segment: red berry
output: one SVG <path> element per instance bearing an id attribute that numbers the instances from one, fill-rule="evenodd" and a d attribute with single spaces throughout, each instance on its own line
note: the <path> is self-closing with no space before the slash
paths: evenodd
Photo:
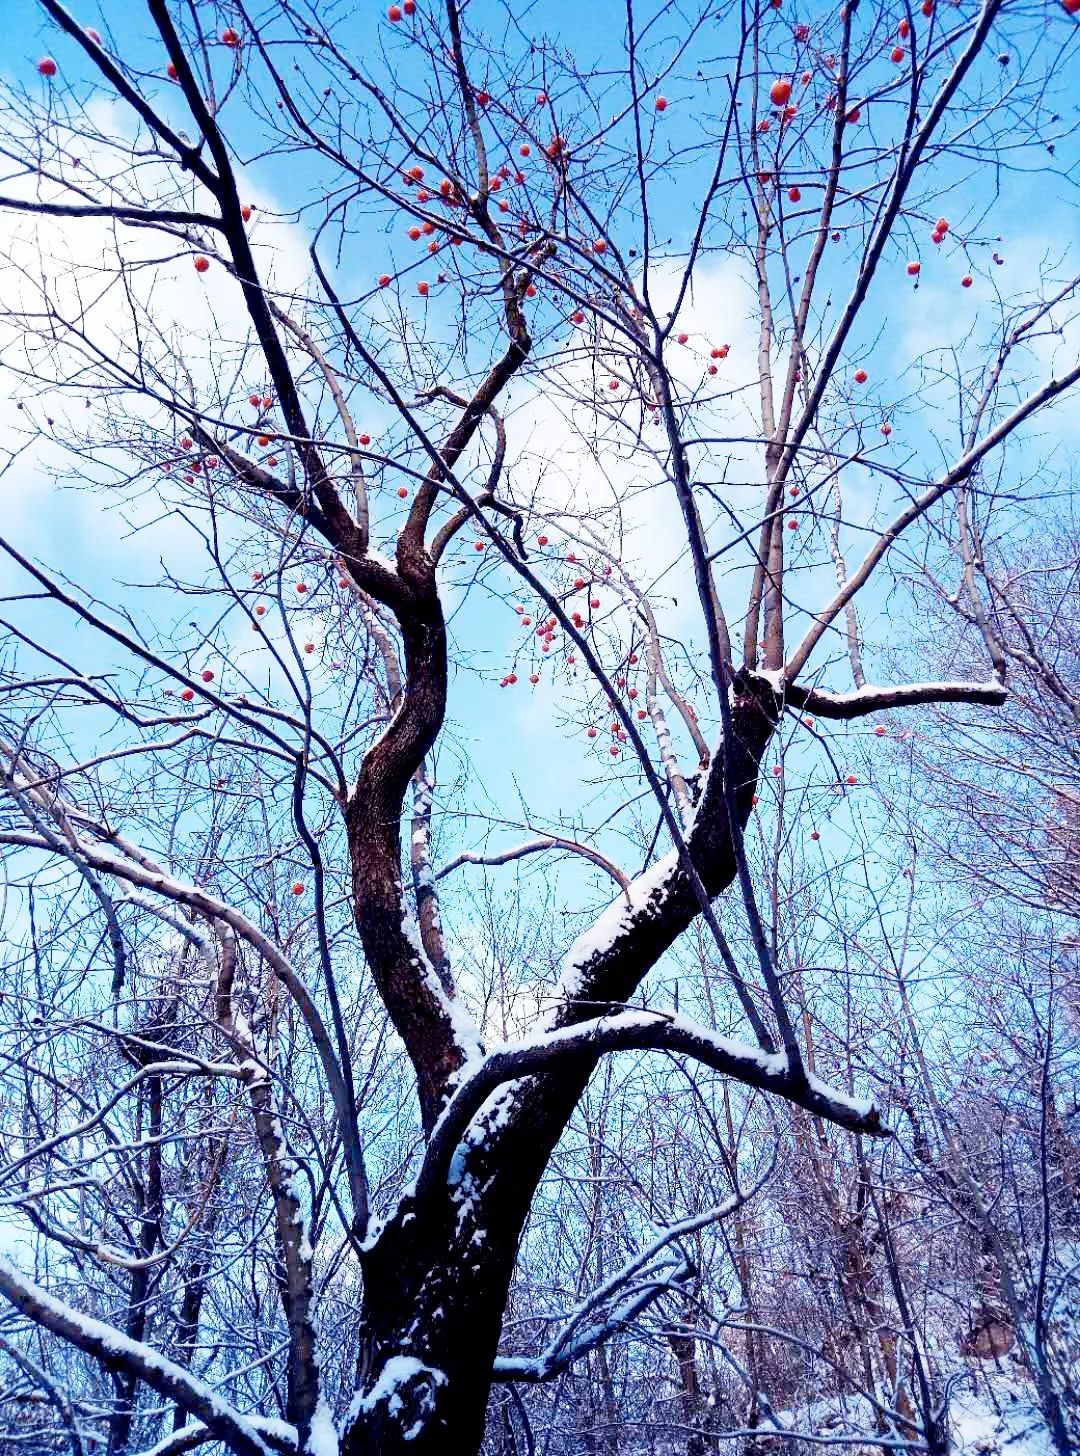
<path id="1" fill-rule="evenodd" d="M 406 487 L 402 486 L 403 487 L 399 487 L 397 493 L 399 498 L 403 499 L 407 498 L 408 492 Z"/>
<path id="2" fill-rule="evenodd" d="M 379 276 L 378 283 L 380 287 L 388 287 L 392 280 L 390 275 L 383 274 Z"/>
<path id="3" fill-rule="evenodd" d="M 668 103 L 666 99 L 662 95 L 656 99 L 655 108 L 657 112 L 662 112 L 666 110 Z"/>
<path id="4" fill-rule="evenodd" d="M 46 56 L 40 59 L 37 63 L 37 70 L 43 76 L 51 78 L 57 74 L 58 67 L 56 61 L 51 57 Z"/>
<path id="5" fill-rule="evenodd" d="M 84 32 L 89 39 L 99 46 L 103 45 L 101 36 L 97 30 L 91 27 L 86 27 Z"/>
<path id="6" fill-rule="evenodd" d="M 166 69 L 167 76 L 174 81 L 178 79 L 178 70 L 174 63 L 169 62 Z"/>
<path id="7" fill-rule="evenodd" d="M 898 46 L 891 51 L 891 59 L 894 63 L 899 64 L 903 63 L 906 53 L 902 47 Z"/>
<path id="8" fill-rule="evenodd" d="M 677 337 L 677 342 L 681 345 L 687 344 L 689 336 L 685 333 L 680 333 Z"/>
<path id="9" fill-rule="evenodd" d="M 820 837 L 819 832 L 815 830 L 811 832 L 810 837 L 812 841 L 819 841 Z"/>
<path id="10" fill-rule="evenodd" d="M 213 681 L 214 677 L 213 671 L 209 669 L 205 669 L 201 675 L 202 681 L 205 683 L 209 683 Z"/>
<path id="11" fill-rule="evenodd" d="M 857 776 L 853 774 L 849 774 L 846 778 L 846 783 L 852 786 L 856 785 L 858 782 Z"/>
<path id="12" fill-rule="evenodd" d="M 359 435 L 358 442 L 361 446 L 366 447 L 371 444 L 371 438 L 367 433 Z"/>
<path id="13" fill-rule="evenodd" d="M 238 47 L 240 43 L 240 36 L 236 30 L 230 27 L 222 32 L 221 39 L 224 44 L 229 47 L 234 48 Z"/>
<path id="14" fill-rule="evenodd" d="M 293 895 L 298 896 L 302 895 L 305 890 L 304 884 L 300 882 L 295 882 L 292 886 L 292 891 Z"/>
<path id="15" fill-rule="evenodd" d="M 415 0 L 403 0 L 403 11 L 406 16 L 411 16 L 415 14 L 416 8 Z"/>
<path id="16" fill-rule="evenodd" d="M 910 261 L 907 265 L 907 273 L 911 276 L 917 276 L 921 270 L 921 264 L 917 261 Z"/>
<path id="17" fill-rule="evenodd" d="M 296 589 L 297 594 L 302 595 L 306 594 L 308 590 L 306 583 L 301 582 L 297 584 Z"/>
<path id="18" fill-rule="evenodd" d="M 310 654 L 314 653 L 315 647 L 314 643 L 309 642 L 304 644 L 304 649 L 305 653 Z"/>
<path id="19" fill-rule="evenodd" d="M 966 275 L 962 278 L 961 283 L 962 287 L 969 288 L 973 285 L 973 279 L 970 275 Z M 1076 4 L 1080 9 L 1080 0 L 1076 0 Z"/>
<path id="20" fill-rule="evenodd" d="M 403 12 L 399 6 L 395 5 L 391 5 L 388 9 L 387 14 L 388 18 L 393 24 L 401 21 Z"/>
<path id="21" fill-rule="evenodd" d="M 417 286 L 417 291 L 420 296 L 425 298 L 429 296 L 429 284 L 426 282 L 420 282 Z"/>
<path id="22" fill-rule="evenodd" d="M 882 725 L 877 725 L 874 730 L 875 735 L 879 737 L 886 735 L 886 728 Z"/>
<path id="23" fill-rule="evenodd" d="M 538 542 L 538 546 L 544 547 L 549 543 L 549 538 L 545 535 L 541 535 L 537 538 Z"/>
<path id="24" fill-rule="evenodd" d="M 796 186 L 789 188 L 788 197 L 792 203 L 798 203 L 801 199 L 801 190 Z"/>
<path id="25" fill-rule="evenodd" d="M 606 252 L 607 244 L 604 239 L 600 238 L 595 240 L 593 244 L 593 250 L 598 254 L 602 254 Z"/>
<path id="26" fill-rule="evenodd" d="M 180 696 L 182 701 L 189 702 L 193 700 L 194 696 L 194 690 L 187 688 L 181 692 Z"/>
<path id="27" fill-rule="evenodd" d="M 584 323 L 585 319 L 585 314 L 577 310 L 571 317 L 573 323 L 579 325 Z"/>
<path id="28" fill-rule="evenodd" d="M 887 421 L 881 425 L 881 434 L 887 438 L 892 432 L 892 426 Z"/>
<path id="29" fill-rule="evenodd" d="M 860 368 L 855 371 L 854 376 L 855 383 L 862 384 L 868 380 L 868 374 L 864 369 Z"/>
<path id="30" fill-rule="evenodd" d="M 786 105 L 792 94 L 791 83 L 784 79 L 777 79 L 772 85 L 770 92 L 770 99 L 773 105 L 779 107 Z"/>
<path id="31" fill-rule="evenodd" d="M 905 18 L 899 22 L 898 29 L 898 34 L 901 39 L 905 39 L 909 37 L 911 28 L 908 20 Z"/>
<path id="32" fill-rule="evenodd" d="M 799 522 L 795 519 L 789 519 L 787 523 L 788 530 L 799 530 Z"/>
<path id="33" fill-rule="evenodd" d="M 208 258 L 202 255 L 198 255 L 194 260 L 194 266 L 196 271 L 200 273 L 204 273 L 210 268 L 210 262 Z"/>
<path id="34" fill-rule="evenodd" d="M 249 205 L 244 204 L 241 208 L 241 216 L 243 221 L 250 221 L 254 209 Z"/>
<path id="35" fill-rule="evenodd" d="M 474 550 L 478 552 L 482 552 L 485 547 L 485 543 L 481 541 L 474 542 Z"/>

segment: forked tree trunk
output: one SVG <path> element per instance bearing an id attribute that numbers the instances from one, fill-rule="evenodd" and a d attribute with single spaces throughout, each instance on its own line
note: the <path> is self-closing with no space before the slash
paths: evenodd
<path id="1" fill-rule="evenodd" d="M 597 1062 L 594 1053 L 582 1052 L 506 1088 L 472 1122 L 454 1156 L 452 1177 L 402 1202 L 363 1259 L 364 1290 L 359 1391 L 343 1437 L 342 1456 L 474 1456 L 479 1451 L 504 1310 L 521 1236 L 537 1185 Z M 373 812 L 387 789 L 368 776 L 354 802 L 351 830 L 355 856 L 354 880 L 364 897 L 361 929 L 369 961 L 389 965 L 387 950 L 401 933 L 394 885 L 397 817 Z M 632 995 L 646 972 L 700 912 L 690 881 L 681 874 L 669 887 L 660 907 L 646 906 L 629 936 L 615 940 L 603 964 L 603 996 L 566 1007 L 566 1022 L 595 1015 L 597 999 L 618 1007 Z M 748 818 L 760 759 L 777 723 L 777 705 L 764 683 L 739 680 L 734 703 L 735 730 L 728 757 L 741 824 Z M 701 802 L 691 845 L 698 871 L 709 896 L 716 896 L 734 881 L 737 866 L 718 774 L 714 773 Z M 400 1028 L 417 1043 L 438 1030 L 419 1021 L 428 1008 L 394 1003 L 393 976 L 388 974 L 388 1001 Z M 428 1127 L 437 1115 L 436 1099 L 421 1088 Z M 379 828 L 392 825 L 388 843 Z"/>

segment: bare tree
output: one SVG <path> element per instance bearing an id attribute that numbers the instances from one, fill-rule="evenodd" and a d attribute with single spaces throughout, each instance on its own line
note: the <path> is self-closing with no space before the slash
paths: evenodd
<path id="1" fill-rule="evenodd" d="M 93 31 L 56 0 L 40 0 L 57 42 L 34 87 L 4 91 L 5 375 L 13 399 L 7 479 L 23 482 L 31 457 L 89 494 L 98 529 L 171 530 L 161 574 L 138 591 L 56 538 L 45 548 L 8 523 L 0 841 L 7 849 L 5 1196 L 21 1233 L 0 1264 L 19 1359 L 49 1372 L 56 1347 L 79 1352 L 70 1396 L 55 1396 L 58 1438 L 174 1453 L 211 1441 L 238 1453 L 478 1452 L 492 1385 L 550 1384 L 586 1360 L 594 1450 L 613 1449 L 620 1374 L 606 1347 L 626 1327 L 662 1321 L 693 1295 L 695 1238 L 740 1218 L 755 1184 L 736 1155 L 735 1125 L 767 1098 L 787 1107 L 807 1158 L 822 1127 L 884 1137 L 875 1073 L 839 1003 L 827 1035 L 815 1028 L 785 955 L 778 883 L 749 833 L 812 755 L 803 821 L 862 788 L 837 727 L 954 703 L 981 709 L 989 736 L 1009 670 L 971 521 L 1005 492 L 986 482 L 1036 451 L 1080 365 L 1025 349 L 1031 337 L 1069 332 L 1079 279 L 1051 266 L 1009 301 L 1010 332 L 963 376 L 978 402 L 952 452 L 933 436 L 934 387 L 869 377 L 869 338 L 898 289 L 948 269 L 958 299 L 1000 300 L 979 190 L 956 173 L 1024 159 L 1048 167 L 1069 129 L 1052 112 L 1070 16 L 1037 25 L 1007 1 L 862 14 L 856 2 L 792 25 L 776 8 L 628 6 L 592 69 L 530 30 L 537 14 L 401 1 L 378 25 L 322 7 L 147 3 L 148 35 L 130 36 L 127 13 Z M 617 1225 L 601 1118 L 585 1130 L 596 1195 L 576 1211 L 569 1296 L 503 1332 L 519 1248 L 596 1072 L 619 1052 L 654 1055 L 728 1079 L 739 1108 L 718 1132 L 727 1184 L 702 1204 L 677 1180 L 644 1221 Z M 868 684 L 862 625 L 896 560 L 917 557 L 950 521 L 963 544 L 965 604 L 983 645 L 956 679 Z M 882 1278 L 861 1269 L 890 1230 L 864 1166 L 852 1164 L 858 1216 L 842 1207 L 827 1160 L 816 1171 L 822 1228 L 849 1241 L 849 1291 L 868 1351 L 864 1388 L 892 1370 L 893 1394 L 874 1408 L 898 1444 L 930 1445 L 930 1390 L 915 1421 L 884 1326 Z M 526 679 L 549 700 L 561 803 L 526 785 L 488 792 L 507 765 L 506 700 Z M 748 1427 L 762 1423 L 768 1341 L 746 1280 L 742 1329 L 724 1355 L 751 1392 Z M 690 1015 L 656 986 L 696 934 L 706 949 Z M 719 269 L 748 324 L 723 332 L 695 303 Z M 503 906 L 468 889 L 472 868 L 511 866 L 525 897 Z M 513 1442 L 528 1413 L 511 1396 L 502 1435 Z M 403 239 L 371 270 L 377 231 Z M 683 1418 L 696 1392 L 683 1344 Z"/>

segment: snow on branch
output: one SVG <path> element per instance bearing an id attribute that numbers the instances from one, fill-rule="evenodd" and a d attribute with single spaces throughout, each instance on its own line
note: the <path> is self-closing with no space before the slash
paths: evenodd
<path id="1" fill-rule="evenodd" d="M 135 1456 L 179 1456 L 217 1439 L 215 1435 L 202 1422 L 190 1424 L 170 1433 L 152 1446 L 141 1451 Z M 295 1429 L 288 1423 L 279 1419 L 249 1415 L 244 1418 L 258 1433 L 272 1450 L 290 1456 L 297 1451 L 297 1437 Z"/>
<path id="2" fill-rule="evenodd" d="M 997 706 L 1003 705 L 1008 700 L 1008 688 L 997 678 L 981 683 L 940 681 L 881 686 L 868 684 L 846 693 L 835 693 L 793 685 L 787 687 L 785 696 L 788 703 L 801 710 L 808 710 L 825 719 L 851 719 L 893 708 L 901 708 L 931 703 L 961 702 Z"/>
<path id="3" fill-rule="evenodd" d="M 658 1299 L 678 1286 L 693 1274 L 693 1265 L 685 1256 L 652 1269 L 642 1281 L 637 1278 L 667 1246 L 733 1214 L 751 1195 L 737 1192 L 719 1205 L 666 1226 L 649 1243 L 586 1298 L 563 1322 L 560 1331 L 539 1356 L 532 1358 L 498 1358 L 493 1373 L 498 1381 L 518 1380 L 533 1383 L 550 1380 L 630 1322 Z M 589 1319 L 595 1312 L 613 1298 L 625 1286 L 629 1286 L 623 1298 L 601 1318 Z"/>
<path id="4" fill-rule="evenodd" d="M 537 1358 L 497 1358 L 493 1368 L 494 1379 L 501 1381 L 545 1382 L 564 1372 L 573 1362 L 583 1357 L 630 1323 L 652 1304 L 690 1276 L 692 1269 L 688 1263 L 680 1261 L 667 1273 L 637 1288 L 609 1312 L 606 1317 L 581 1329 L 574 1338 L 563 1344 L 561 1336 Z"/>
<path id="5" fill-rule="evenodd" d="M 447 1177 L 453 1154 L 469 1124 L 492 1092 L 509 1081 L 547 1070 L 560 1061 L 577 1056 L 591 1058 L 621 1050 L 660 1050 L 682 1054 L 742 1083 L 777 1095 L 848 1130 L 873 1135 L 887 1134 L 874 1103 L 831 1088 L 801 1068 L 792 1068 L 783 1052 L 766 1053 L 746 1043 L 723 1036 L 679 1014 L 641 1009 L 617 1012 L 507 1044 L 489 1053 L 481 1062 L 471 1064 L 434 1127 L 416 1189 L 418 1199 Z"/>
<path id="6" fill-rule="evenodd" d="M 162 1356 L 140 1341 L 132 1339 L 112 1326 L 80 1312 L 53 1297 L 4 1258 L 0 1256 L 0 1290 L 31 1322 L 60 1336 L 113 1369 L 135 1377 L 200 1420 L 216 1439 L 241 1456 L 269 1456 L 270 1449 L 253 1425 L 211 1387 L 174 1362 Z"/>

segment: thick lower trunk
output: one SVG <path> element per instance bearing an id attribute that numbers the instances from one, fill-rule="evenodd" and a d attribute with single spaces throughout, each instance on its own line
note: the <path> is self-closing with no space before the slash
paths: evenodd
<path id="1" fill-rule="evenodd" d="M 490 1385 L 509 1277 L 478 1262 L 465 1269 L 432 1268 L 412 1300 L 405 1298 L 376 1309 L 366 1300 L 363 1335 L 365 1364 L 360 1393 L 342 1444 L 342 1456 L 456 1456 L 475 1456 L 482 1444 Z"/>

